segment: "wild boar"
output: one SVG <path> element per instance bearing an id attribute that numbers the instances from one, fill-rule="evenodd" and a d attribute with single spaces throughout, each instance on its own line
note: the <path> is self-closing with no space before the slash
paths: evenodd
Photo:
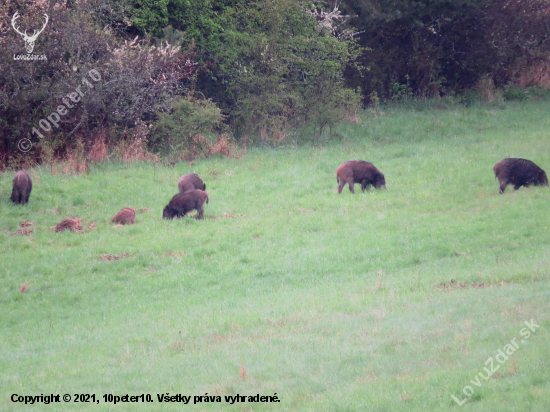
<path id="1" fill-rule="evenodd" d="M 135 222 L 136 211 L 132 208 L 131 207 L 127 207 L 122 209 L 111 219 L 111 223 L 130 224 L 134 224 Z"/>
<path id="2" fill-rule="evenodd" d="M 54 227 L 55 232 L 61 232 L 68 229 L 72 231 L 73 232 L 77 232 L 82 230 L 82 228 L 79 223 L 79 219 L 65 219 L 59 223 Z"/>
<path id="3" fill-rule="evenodd" d="M 12 193 L 10 199 L 16 204 L 25 204 L 28 202 L 32 188 L 32 182 L 30 177 L 27 172 L 23 170 L 19 170 L 15 175 L 13 182 L 13 186 Z"/>
<path id="4" fill-rule="evenodd" d="M 493 169 L 495 176 L 499 180 L 500 188 L 499 193 L 502 194 L 508 184 L 514 184 L 514 190 L 518 190 L 522 186 L 528 187 L 531 184 L 548 186 L 549 184 L 545 171 L 539 167 L 533 162 L 529 160 L 520 158 L 505 158 L 495 164 Z"/>
<path id="5" fill-rule="evenodd" d="M 199 189 L 205 192 L 206 186 L 198 175 L 194 173 L 189 173 L 184 175 L 179 179 L 178 184 L 179 193 L 183 193 L 187 191 L 195 189 Z"/>
<path id="6" fill-rule="evenodd" d="M 341 193 L 344 186 L 347 183 L 351 192 L 354 193 L 354 183 L 361 183 L 362 192 L 364 192 L 368 185 L 372 185 L 376 188 L 382 187 L 387 190 L 385 184 L 385 177 L 372 163 L 360 160 L 352 160 L 342 163 L 336 170 L 336 174 L 338 186 L 338 193 Z"/>
<path id="7" fill-rule="evenodd" d="M 163 219 L 170 219 L 182 217 L 188 212 L 194 209 L 198 211 L 198 219 L 202 219 L 204 211 L 203 206 L 205 202 L 208 204 L 208 194 L 202 190 L 194 189 L 183 193 L 179 193 L 174 196 L 173 197 L 163 211 Z"/>

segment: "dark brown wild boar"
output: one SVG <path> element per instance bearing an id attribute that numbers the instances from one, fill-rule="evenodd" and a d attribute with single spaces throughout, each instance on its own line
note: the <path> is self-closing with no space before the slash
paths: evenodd
<path id="1" fill-rule="evenodd" d="M 342 163 L 336 170 L 336 174 L 338 186 L 338 193 L 341 193 L 344 186 L 347 183 L 351 192 L 354 193 L 354 183 L 361 183 L 362 192 L 364 192 L 368 185 L 372 185 L 376 188 L 382 187 L 386 189 L 384 176 L 372 163 L 360 160 L 353 160 Z"/>
<path id="2" fill-rule="evenodd" d="M 178 184 L 179 193 L 183 193 L 187 191 L 195 189 L 199 189 L 205 192 L 206 186 L 198 175 L 194 173 L 189 173 L 184 175 L 179 179 Z"/>
<path id="3" fill-rule="evenodd" d="M 65 219 L 56 225 L 54 229 L 57 232 L 61 232 L 68 229 L 72 231 L 73 232 L 77 232 L 82 230 L 82 228 L 79 223 L 79 219 Z"/>
<path id="4" fill-rule="evenodd" d="M 32 182 L 28 173 L 23 170 L 19 170 L 15 175 L 13 182 L 13 186 L 12 193 L 10 199 L 16 204 L 25 204 L 28 202 L 32 188 Z"/>
<path id="5" fill-rule="evenodd" d="M 134 224 L 135 222 L 136 211 L 132 208 L 131 207 L 127 207 L 122 209 L 111 219 L 111 223 L 130 224 Z"/>
<path id="6" fill-rule="evenodd" d="M 495 178 L 498 178 L 500 186 L 499 194 L 502 194 L 508 184 L 514 184 L 514 190 L 518 190 L 522 186 L 528 187 L 531 184 L 548 186 L 549 184 L 545 171 L 539 167 L 533 162 L 529 160 L 520 158 L 505 158 L 495 164 L 493 169 L 495 174 Z"/>
<path id="7" fill-rule="evenodd" d="M 194 209 L 198 211 L 198 219 L 202 219 L 204 211 L 203 206 L 205 202 L 208 204 L 208 194 L 204 191 L 196 189 L 183 193 L 179 193 L 174 196 L 173 197 L 163 211 L 163 219 L 170 219 L 182 217 L 188 212 Z"/>

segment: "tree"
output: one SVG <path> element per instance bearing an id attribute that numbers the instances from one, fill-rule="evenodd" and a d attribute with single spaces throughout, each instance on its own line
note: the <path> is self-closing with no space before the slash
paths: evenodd
<path id="1" fill-rule="evenodd" d="M 417 96 L 439 96 L 440 92 L 452 92 L 473 87 L 481 79 L 488 76 L 494 79 L 497 86 L 514 79 L 521 66 L 548 56 L 550 27 L 547 23 L 550 11 L 546 0 L 513 1 L 509 0 L 390 0 L 366 0 L 352 1 L 344 0 L 341 7 L 344 13 L 354 16 L 348 23 L 361 31 L 357 41 L 362 47 L 361 63 L 371 69 L 362 78 L 351 72 L 347 72 L 348 84 L 361 87 L 366 103 L 369 95 L 375 90 L 380 96 L 390 98 L 393 86 L 408 83 Z"/>
<path id="2" fill-rule="evenodd" d="M 237 135 L 242 136 L 249 134 L 263 138 L 281 140 L 297 127 L 309 123 L 330 126 L 342 119 L 345 106 L 358 103 L 354 91 L 345 88 L 342 78 L 345 67 L 356 57 L 356 50 L 350 37 L 338 38 L 326 28 L 320 26 L 314 16 L 307 13 L 303 4 L 292 0 L 260 0 L 226 10 L 226 21 L 230 22 L 218 39 L 217 43 L 224 46 L 210 51 L 214 64 L 210 69 L 210 77 L 199 83 L 227 113 Z"/>

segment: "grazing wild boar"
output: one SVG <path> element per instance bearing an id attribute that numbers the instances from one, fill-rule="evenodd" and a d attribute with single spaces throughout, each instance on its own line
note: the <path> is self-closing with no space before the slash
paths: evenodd
<path id="1" fill-rule="evenodd" d="M 135 222 L 136 211 L 132 208 L 131 207 L 127 207 L 122 209 L 111 219 L 111 223 L 130 224 L 134 224 Z"/>
<path id="2" fill-rule="evenodd" d="M 344 186 L 347 183 L 351 192 L 354 193 L 354 183 L 361 183 L 362 192 L 364 192 L 368 185 L 372 185 L 376 188 L 382 187 L 386 189 L 384 176 L 372 163 L 360 160 L 353 160 L 342 163 L 336 170 L 336 174 L 338 186 L 338 193 L 341 193 Z"/>
<path id="3" fill-rule="evenodd" d="M 198 219 L 202 219 L 204 211 L 203 206 L 205 202 L 208 204 L 208 196 L 206 192 L 202 190 L 194 189 L 183 193 L 179 193 L 174 196 L 173 197 L 163 211 L 163 219 L 170 219 L 182 217 L 188 212 L 194 209 L 198 210 Z"/>
<path id="4" fill-rule="evenodd" d="M 499 194 L 502 194 L 508 184 L 514 184 L 514 190 L 518 190 L 522 186 L 528 187 L 530 184 L 547 186 L 549 185 L 547 177 L 545 172 L 533 162 L 529 160 L 518 158 L 505 158 L 495 164 L 493 169 L 495 174 L 495 178 L 498 178 L 500 186 Z"/>
<path id="5" fill-rule="evenodd" d="M 198 175 L 194 173 L 189 173 L 184 175 L 179 179 L 178 184 L 179 193 L 183 193 L 195 189 L 199 189 L 205 192 L 206 186 Z"/>
<path id="6" fill-rule="evenodd" d="M 61 232 L 68 229 L 72 231 L 73 232 L 77 232 L 81 230 L 82 230 L 82 228 L 79 223 L 79 219 L 65 219 L 59 223 L 54 228 L 55 232 Z"/>
<path id="7" fill-rule="evenodd" d="M 32 188 L 32 182 L 30 177 L 27 172 L 23 170 L 19 170 L 15 175 L 13 182 L 13 186 L 12 193 L 10 199 L 16 204 L 25 204 L 28 202 L 29 198 Z"/>

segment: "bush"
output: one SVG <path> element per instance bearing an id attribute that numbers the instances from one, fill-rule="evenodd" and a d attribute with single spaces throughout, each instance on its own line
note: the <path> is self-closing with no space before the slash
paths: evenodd
<path id="1" fill-rule="evenodd" d="M 468 107 L 472 106 L 481 102 L 481 98 L 479 93 L 475 91 L 469 90 L 465 90 L 462 94 L 458 96 L 458 101 L 465 106 Z"/>
<path id="2" fill-rule="evenodd" d="M 321 129 L 327 126 L 331 127 L 342 119 L 349 107 L 359 103 L 354 91 L 346 88 L 343 79 L 344 69 L 355 59 L 357 52 L 350 37 L 338 37 L 325 21 L 318 22 L 315 14 L 306 12 L 300 3 L 290 0 L 259 1 L 236 6 L 227 12 L 232 18 L 226 18 L 227 26 L 220 38 L 224 47 L 217 49 L 212 57 L 218 63 L 210 69 L 210 77 L 200 84 L 227 114 L 235 134 L 240 137 L 249 136 L 265 140 L 282 141 L 298 127 L 309 124 L 315 125 Z"/>
<path id="3" fill-rule="evenodd" d="M 534 86 L 528 87 L 520 87 L 508 84 L 503 91 L 503 98 L 508 101 L 525 101 L 535 99 L 542 100 L 546 100 L 550 99 L 550 89 L 545 87 Z"/>
<path id="4" fill-rule="evenodd" d="M 159 119 L 154 126 L 149 139 L 149 145 L 153 150 L 165 153 L 179 153 L 184 152 L 183 157 L 188 158 L 206 154 L 209 150 L 214 140 L 213 138 L 224 119 L 220 109 L 209 99 L 199 100 L 189 95 L 174 102 L 169 112 L 159 114 Z"/>
<path id="5" fill-rule="evenodd" d="M 520 88 L 511 86 L 508 86 L 504 88 L 503 93 L 503 98 L 507 101 L 524 101 L 529 99 L 529 94 L 528 90 L 524 88 Z"/>
<path id="6" fill-rule="evenodd" d="M 122 41 L 111 27 L 97 26 L 105 17 L 100 12 L 103 0 L 89 0 L 69 3 L 42 2 L 41 6 L 33 2 L 22 2 L 20 14 L 42 17 L 45 11 L 52 22 L 37 39 L 35 53 L 46 53 L 47 60 L 34 61 L 14 60 L 13 54 L 22 54 L 22 40 L 11 28 L 0 39 L 0 67 L 9 67 L 0 78 L 0 154 L 31 157 L 40 162 L 42 154 L 50 156 L 48 151 L 41 153 L 42 141 L 54 142 L 56 156 L 63 155 L 65 150 L 72 148 L 78 139 L 82 139 L 86 155 L 99 137 L 104 138 L 107 130 L 112 144 L 115 136 L 122 136 L 126 128 L 134 128 L 137 120 L 153 120 L 157 111 L 166 110 L 174 97 L 181 94 L 186 80 L 193 76 L 198 67 L 192 50 L 185 53 L 180 52 L 180 47 L 168 45 L 150 46 L 148 40 L 135 39 Z M 34 146 L 30 153 L 22 153 L 16 148 L 21 138 L 29 138 Z M 11 19 L 10 3 L 0 6 L 0 18 Z M 79 98 L 66 104 L 70 92 Z M 66 114 L 55 113 L 63 102 Z M 54 122 L 44 120 L 54 115 Z M 80 88 L 80 98 L 76 92 Z"/>

